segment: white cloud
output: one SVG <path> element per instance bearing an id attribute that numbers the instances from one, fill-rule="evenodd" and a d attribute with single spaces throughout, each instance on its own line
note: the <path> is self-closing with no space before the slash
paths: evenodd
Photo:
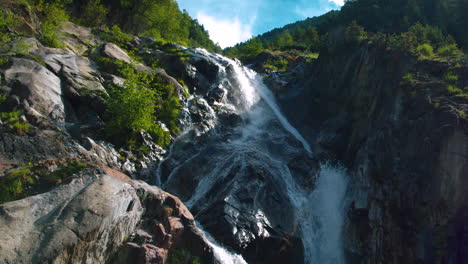
<path id="1" fill-rule="evenodd" d="M 327 0 L 334 3 L 337 5 L 342 6 L 344 5 L 344 0 Z"/>
<path id="2" fill-rule="evenodd" d="M 242 24 L 238 18 L 231 20 L 226 20 L 218 19 L 214 17 L 206 15 L 203 13 L 198 13 L 197 18 L 200 23 L 204 25 L 205 29 L 208 30 L 210 36 L 213 41 L 218 43 L 223 48 L 227 47 L 232 46 L 240 42 L 247 40 L 252 37 L 251 26 L 247 24 Z"/>

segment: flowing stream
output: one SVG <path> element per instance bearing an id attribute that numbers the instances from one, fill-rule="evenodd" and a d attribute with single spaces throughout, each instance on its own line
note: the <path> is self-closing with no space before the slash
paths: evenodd
<path id="1" fill-rule="evenodd" d="M 313 158 L 311 147 L 281 112 L 271 91 L 264 85 L 261 76 L 237 62 L 196 48 L 191 54 L 208 60 L 219 68 L 217 84 L 212 86 L 222 92 L 223 96 L 222 100 L 210 105 L 201 97 L 190 97 L 188 104 L 206 108 L 203 125 L 197 124 L 188 116 L 184 132 L 175 142 L 157 173 L 157 184 L 168 190 L 184 197 L 185 203 L 192 211 L 203 212 L 203 208 L 216 203 L 217 199 L 236 204 L 236 196 L 232 194 L 248 185 L 253 171 L 257 174 L 268 175 L 269 183 L 260 182 L 253 184 L 249 192 L 255 192 L 255 197 L 265 197 L 265 191 L 274 187 L 280 197 L 288 202 L 294 219 L 295 233 L 301 238 L 304 249 L 304 263 L 313 264 L 345 264 L 343 253 L 342 230 L 344 215 L 344 203 L 347 186 L 346 174 L 344 169 L 325 164 L 319 165 L 317 176 L 312 188 L 306 188 L 302 180 L 308 172 L 300 174 L 291 172 L 289 163 L 292 155 Z M 203 231 L 206 235 L 206 241 L 212 246 L 215 257 L 219 263 L 241 264 L 246 262 L 239 254 L 228 251 L 214 240 L 207 232 Z M 254 201 L 251 209 L 260 224 L 269 225 L 271 220 L 264 211 L 261 202 Z M 233 232 L 239 240 L 249 242 L 252 237 L 239 232 L 234 228 Z M 223 120 L 232 115 L 239 116 L 241 121 L 227 124 Z M 269 236 L 268 232 L 258 223 L 257 236 Z M 197 146 L 192 145 L 196 138 L 203 138 Z M 181 183 L 187 184 L 187 188 L 179 187 Z M 187 106 L 186 113 L 194 110 Z"/>

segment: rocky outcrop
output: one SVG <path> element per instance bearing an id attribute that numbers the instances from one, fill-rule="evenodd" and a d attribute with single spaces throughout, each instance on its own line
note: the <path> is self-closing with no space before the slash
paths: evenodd
<path id="1" fill-rule="evenodd" d="M 468 201 L 464 187 L 468 180 L 467 145 L 466 98 L 449 93 L 444 75 L 451 71 L 459 77 L 455 87 L 465 87 L 468 82 L 466 59 L 461 61 L 418 60 L 414 57 L 382 50 L 371 45 L 362 45 L 323 52 L 317 61 L 297 65 L 289 70 L 288 75 L 278 79 L 286 83 L 275 86 L 275 92 L 289 118 L 314 145 L 313 150 L 332 155 L 350 168 L 351 186 L 345 233 L 346 250 L 349 263 L 463 263 L 468 260 L 466 236 L 466 209 Z"/>
<path id="2" fill-rule="evenodd" d="M 182 246 L 187 250 L 193 249 L 193 254 L 200 257 L 209 256 L 208 248 L 204 243 L 200 233 L 196 228 L 192 215 L 179 199 L 145 183 L 132 180 L 125 175 L 111 169 L 94 169 L 83 172 L 81 176 L 74 179 L 68 184 L 60 186 L 51 191 L 21 200 L 7 203 L 0 206 L 0 230 L 2 234 L 0 252 L 1 263 L 113 263 L 118 254 L 119 263 L 164 263 L 167 258 L 169 250 Z"/>
<path id="3" fill-rule="evenodd" d="M 47 69 L 38 63 L 31 60 L 13 58 L 11 62 L 11 65 L 5 69 L 4 74 L 6 82 L 11 88 L 11 94 L 25 100 L 25 104 L 30 106 L 32 110 L 37 112 L 46 118 L 50 118 L 55 121 L 60 122 L 65 122 L 65 108 L 60 79 Z"/>

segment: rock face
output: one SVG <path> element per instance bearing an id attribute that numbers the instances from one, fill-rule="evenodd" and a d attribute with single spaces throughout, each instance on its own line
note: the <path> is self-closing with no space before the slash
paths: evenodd
<path id="1" fill-rule="evenodd" d="M 276 95 L 289 119 L 313 143 L 316 151 L 332 154 L 350 168 L 352 184 L 345 230 L 346 251 L 349 263 L 464 263 L 468 261 L 466 232 L 468 197 L 465 188 L 468 181 L 467 145 L 468 133 L 465 113 L 467 109 L 465 99 L 449 94 L 443 76 L 451 70 L 460 78 L 455 86 L 464 87 L 468 84 L 468 68 L 466 60 L 456 66 L 456 62 L 418 61 L 414 58 L 386 52 L 372 46 L 362 46 L 337 51 L 322 52 L 319 59 L 311 63 L 303 63 L 290 70 L 289 75 L 279 79 L 288 83 L 277 86 Z M 412 73 L 405 79 L 401 78 L 408 73 Z"/>
<path id="2" fill-rule="evenodd" d="M 106 168 L 106 170 L 90 171 L 68 184 L 59 187 L 50 192 L 34 196 L 21 200 L 7 203 L 0 206 L 0 230 L 2 234 L 0 252 L 1 263 L 114 263 L 115 258 L 122 263 L 164 263 L 169 250 L 183 245 L 185 249 L 194 249 L 194 255 L 203 256 L 206 247 L 190 213 L 179 199 L 145 183 L 131 180 L 126 176 Z M 128 250 L 133 253 L 127 255 Z"/>
<path id="3" fill-rule="evenodd" d="M 24 99 L 28 105 L 45 117 L 50 118 L 61 123 L 65 121 L 65 108 L 61 84 L 61 80 L 51 72 L 36 62 L 29 60 L 14 58 L 10 66 L 4 72 L 6 83 L 12 87 L 12 93 L 20 98 Z"/>
<path id="4" fill-rule="evenodd" d="M 45 47 L 34 38 L 20 38 L 15 41 L 7 54 L 0 54 L 8 62 L 0 64 L 0 113 L 20 113 L 12 122 L 7 115 L 0 116 L 0 174 L 4 184 L 12 172 L 24 170 L 31 182 L 40 181 L 36 174 L 28 174 L 28 165 L 69 158 L 73 158 L 88 164 L 95 164 L 67 183 L 50 183 L 47 178 L 41 179 L 55 189 L 46 192 L 39 188 L 38 195 L 0 205 L 0 231 L 4 233 L 0 241 L 0 263 L 136 263 L 165 263 L 171 255 L 180 251 L 207 262 L 213 262 L 212 246 L 207 243 L 203 233 L 196 226 L 192 215 L 178 198 L 142 182 L 132 180 L 119 170 L 133 177 L 148 178 L 152 176 L 154 163 L 160 160 L 165 150 L 154 143 L 150 135 L 141 132 L 138 136 L 145 148 L 145 153 L 136 154 L 129 151 L 117 151 L 102 132 L 104 128 L 106 88 L 112 83 L 117 86 L 122 85 L 125 80 L 106 72 L 94 63 L 100 58 L 85 57 L 90 44 L 102 47 L 98 55 L 132 64 L 131 58 L 121 49 L 112 43 L 104 43 L 89 30 L 67 22 L 62 31 L 70 33 L 64 36 L 65 49 L 56 49 Z M 183 101 L 183 87 L 162 69 L 154 69 L 139 63 L 135 70 L 155 73 L 162 85 L 173 85 Z M 23 133 L 15 133 L 8 125 L 16 120 L 27 124 L 29 129 Z M 51 176 L 52 170 L 47 169 L 44 175 Z"/>

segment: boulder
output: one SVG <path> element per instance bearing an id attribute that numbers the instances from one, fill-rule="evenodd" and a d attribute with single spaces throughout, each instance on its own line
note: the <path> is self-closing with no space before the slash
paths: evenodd
<path id="1" fill-rule="evenodd" d="M 145 183 L 133 180 L 111 169 L 102 170 L 94 168 L 87 171 L 82 176 L 49 192 L 0 205 L 0 231 L 3 235 L 0 239 L 0 263 L 117 263 L 116 258 L 122 263 L 164 263 L 168 253 L 171 249 L 181 243 L 185 245 L 190 242 L 200 245 L 193 248 L 204 249 L 203 240 L 195 225 L 193 217 L 179 199 Z M 161 247 L 163 237 L 157 237 L 157 233 L 144 230 L 155 221 L 163 224 L 171 241 L 166 248 Z M 195 254 L 204 255 L 201 250 Z M 142 258 L 134 258 L 136 254 Z"/>
<path id="2" fill-rule="evenodd" d="M 112 43 L 105 43 L 102 47 L 102 53 L 103 55 L 112 59 L 118 60 L 129 64 L 133 61 L 131 59 L 125 51 L 124 51 L 118 46 Z"/>
<path id="3" fill-rule="evenodd" d="M 38 63 L 34 61 L 26 59 L 12 58 L 11 61 L 10 67 L 5 70 L 4 73 L 7 84 L 12 87 L 12 94 L 16 95 L 22 100 L 26 100 L 32 108 L 36 110 L 43 115 L 59 122 L 64 122 L 66 117 L 63 94 L 62 93 L 61 80 L 53 73 Z"/>
<path id="4" fill-rule="evenodd" d="M 50 54 L 45 56 L 44 60 L 47 66 L 54 71 L 56 75 L 61 77 L 64 82 L 64 86 L 66 94 L 71 97 L 77 90 L 78 92 L 82 89 L 88 89 L 92 91 L 96 91 L 105 92 L 105 90 L 101 83 L 103 80 L 100 75 L 95 64 L 86 57 L 69 55 Z"/>

